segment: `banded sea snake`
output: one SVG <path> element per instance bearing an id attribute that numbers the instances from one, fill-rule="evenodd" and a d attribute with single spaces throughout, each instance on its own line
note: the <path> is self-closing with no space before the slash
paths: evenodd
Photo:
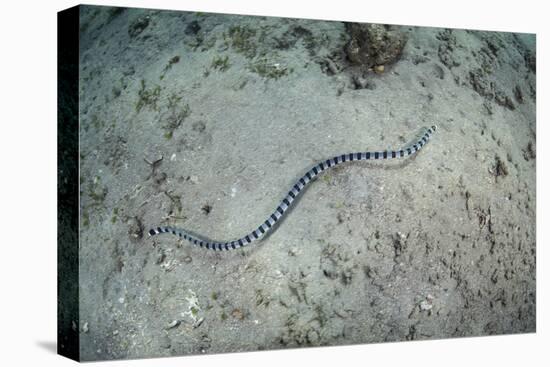
<path id="1" fill-rule="evenodd" d="M 282 217 L 299 195 L 313 178 L 330 168 L 345 162 L 364 160 L 370 160 L 402 158 L 410 156 L 416 153 L 427 143 L 431 136 L 436 131 L 436 125 L 429 128 L 424 127 L 418 140 L 413 144 L 409 144 L 407 147 L 397 150 L 392 150 L 368 152 L 351 153 L 333 157 L 317 164 L 299 179 L 272 214 L 259 227 L 243 237 L 229 242 L 218 242 L 202 239 L 183 230 L 169 226 L 160 226 L 152 229 L 147 233 L 151 236 L 163 233 L 170 233 L 186 240 L 197 246 L 208 249 L 215 250 L 228 250 L 240 248 L 260 239 L 265 236 Z"/>

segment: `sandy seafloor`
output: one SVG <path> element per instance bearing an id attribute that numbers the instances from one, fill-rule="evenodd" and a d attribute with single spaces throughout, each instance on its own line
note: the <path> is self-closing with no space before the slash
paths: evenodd
<path id="1" fill-rule="evenodd" d="M 80 269 L 80 317 L 81 357 L 85 360 L 151 357 L 211 353 L 536 332 L 535 248 L 535 166 L 536 160 L 534 35 L 408 27 L 401 28 L 409 37 L 400 59 L 381 73 L 369 72 L 358 88 L 341 53 L 348 36 L 343 22 L 336 22 L 180 12 L 84 7 L 81 14 L 80 76 L 81 236 Z M 174 225 L 217 240 L 232 240 L 250 232 L 266 219 L 295 182 L 312 165 L 337 154 L 402 147 L 423 127 L 435 124 L 439 127 L 431 142 L 412 159 L 344 164 L 327 172 L 313 182 L 271 236 L 242 250 L 220 253 L 197 248 L 171 235 L 147 237 L 150 226 Z"/>

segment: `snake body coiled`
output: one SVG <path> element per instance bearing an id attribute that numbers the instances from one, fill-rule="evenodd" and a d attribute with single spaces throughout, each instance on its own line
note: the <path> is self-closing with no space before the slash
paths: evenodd
<path id="1" fill-rule="evenodd" d="M 152 236 L 164 233 L 170 233 L 190 242 L 198 247 L 214 250 L 230 250 L 240 248 L 260 239 L 273 229 L 274 225 L 281 219 L 300 193 L 315 177 L 332 167 L 347 162 L 366 160 L 391 159 L 408 157 L 419 151 L 429 140 L 431 136 L 436 130 L 436 125 L 429 128 L 423 128 L 421 138 L 413 143 L 404 148 L 397 150 L 392 150 L 343 154 L 326 160 L 317 164 L 307 172 L 299 179 L 270 216 L 257 228 L 248 234 L 236 240 L 225 242 L 219 242 L 202 239 L 184 230 L 168 226 L 160 226 L 149 230 L 149 235 Z"/>

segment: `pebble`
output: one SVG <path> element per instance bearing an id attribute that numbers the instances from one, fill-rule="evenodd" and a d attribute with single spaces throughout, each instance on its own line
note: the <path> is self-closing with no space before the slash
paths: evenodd
<path id="1" fill-rule="evenodd" d="M 374 67 L 374 70 L 375 72 L 380 74 L 383 73 L 385 68 L 384 65 L 378 65 Z"/>
<path id="2" fill-rule="evenodd" d="M 177 327 L 180 323 L 180 321 L 178 320 L 174 320 L 165 328 L 167 329 L 171 329 Z"/>
<path id="3" fill-rule="evenodd" d="M 327 58 L 326 60 L 326 64 L 328 69 L 331 73 L 333 75 L 338 73 L 338 68 L 334 62 L 330 59 Z"/>
<path id="4" fill-rule="evenodd" d="M 433 297 L 432 295 L 428 295 L 425 300 L 424 300 L 420 303 L 420 307 L 421 311 L 427 311 L 432 309 L 433 307 L 432 300 L 433 302 Z"/>
<path id="5" fill-rule="evenodd" d="M 420 308 L 422 311 L 426 311 L 431 309 L 434 306 L 427 301 L 425 300 L 420 303 Z"/>

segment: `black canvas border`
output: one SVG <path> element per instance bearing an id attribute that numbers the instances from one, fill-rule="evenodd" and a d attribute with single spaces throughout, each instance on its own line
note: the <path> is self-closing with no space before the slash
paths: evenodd
<path id="1" fill-rule="evenodd" d="M 58 274 L 57 311 L 58 315 L 57 352 L 61 355 L 76 360 L 80 360 L 79 325 L 79 173 L 79 121 L 78 117 L 79 105 L 78 87 L 79 69 L 79 29 L 80 7 L 76 6 L 57 13 L 57 54 L 58 58 L 57 65 L 58 78 L 57 95 L 58 102 L 57 106 L 58 114 L 57 135 L 58 141 L 57 170 L 58 210 L 57 214 L 58 228 L 57 237 L 58 241 L 57 256 Z"/>

